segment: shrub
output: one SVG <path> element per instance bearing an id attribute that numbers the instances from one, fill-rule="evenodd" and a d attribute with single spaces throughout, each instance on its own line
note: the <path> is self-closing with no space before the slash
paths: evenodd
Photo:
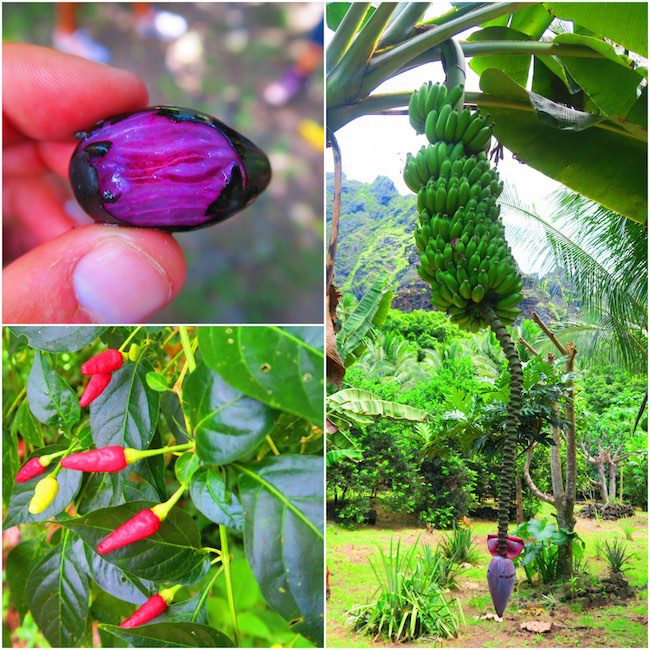
<path id="1" fill-rule="evenodd" d="M 603 540 L 597 547 L 599 554 L 606 562 L 611 573 L 623 573 L 623 567 L 629 564 L 629 560 L 632 558 L 632 554 L 627 552 L 627 544 L 622 540 L 618 539 L 614 539 L 610 542 L 609 540 Z"/>
<path id="2" fill-rule="evenodd" d="M 452 533 L 444 537 L 439 546 L 440 550 L 443 555 L 459 564 L 468 563 L 472 564 L 478 561 L 479 555 L 474 545 L 475 538 L 472 534 L 471 529 L 467 527 L 454 526 Z"/>
<path id="3" fill-rule="evenodd" d="M 434 458 L 423 463 L 420 472 L 422 480 L 422 490 L 418 508 L 418 517 L 421 523 L 429 524 L 441 529 L 450 529 L 457 520 L 468 514 L 473 500 L 473 488 L 475 480 L 474 476 L 459 456 L 453 456 L 449 458 Z"/>
<path id="4" fill-rule="evenodd" d="M 515 561 L 516 565 L 523 566 L 529 583 L 538 580 L 545 584 L 555 582 L 559 577 L 559 549 L 566 544 L 573 544 L 573 550 L 574 560 L 579 563 L 584 553 L 585 542 L 574 532 L 570 533 L 563 529 L 558 529 L 556 522 L 549 522 L 544 518 L 538 520 L 534 518 L 521 524 L 515 531 L 515 535 L 526 539 L 523 553 Z"/>
<path id="5" fill-rule="evenodd" d="M 391 642 L 407 642 L 424 636 L 444 638 L 457 637 L 464 619 L 460 605 L 449 593 L 451 566 L 447 558 L 425 546 L 417 556 L 418 544 L 406 550 L 402 549 L 399 541 L 394 545 L 391 539 L 388 554 L 379 549 L 376 559 L 370 563 L 378 584 L 371 602 L 354 608 L 348 613 L 349 619 L 355 630 L 376 637 L 382 637 Z"/>

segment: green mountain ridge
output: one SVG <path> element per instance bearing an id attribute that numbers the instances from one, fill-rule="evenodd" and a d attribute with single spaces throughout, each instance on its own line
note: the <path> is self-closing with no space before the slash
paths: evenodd
<path id="1" fill-rule="evenodd" d="M 392 307 L 407 312 L 417 309 L 433 310 L 429 296 L 429 287 L 418 276 L 416 266 L 419 258 L 413 240 L 413 231 L 417 222 L 415 196 L 400 196 L 389 177 L 379 176 L 370 184 L 348 179 L 343 175 L 339 237 L 335 270 L 335 284 L 342 293 L 352 293 L 359 299 L 380 273 L 387 274 L 394 293 Z M 554 272 L 540 278 L 535 274 L 523 275 L 525 297 L 520 306 L 524 317 L 528 317 L 535 310 L 544 320 L 552 322 L 569 318 L 580 318 L 581 310 L 565 278 Z M 326 180 L 326 212 L 328 227 L 331 222 L 333 195 L 333 174 L 328 173 Z"/>

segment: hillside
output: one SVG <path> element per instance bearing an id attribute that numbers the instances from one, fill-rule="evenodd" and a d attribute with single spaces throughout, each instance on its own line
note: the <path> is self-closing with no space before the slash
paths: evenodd
<path id="1" fill-rule="evenodd" d="M 400 196 L 390 178 L 379 176 L 370 184 L 348 179 L 344 176 L 343 181 L 339 241 L 336 260 L 335 283 L 343 293 L 351 292 L 359 299 L 380 271 L 388 273 L 394 293 L 393 307 L 405 311 L 417 309 L 432 309 L 427 286 L 417 275 L 416 268 L 418 257 L 413 241 L 413 231 L 416 221 L 415 198 L 411 196 Z M 547 321 L 557 321 L 567 317 L 567 303 L 571 317 L 575 317 L 580 311 L 563 281 L 555 274 L 547 275 L 541 280 L 535 274 L 524 276 L 525 299 L 521 305 L 523 315 L 528 316 L 535 310 Z M 326 203 L 328 225 L 331 219 L 333 188 L 333 174 L 327 174 Z"/>

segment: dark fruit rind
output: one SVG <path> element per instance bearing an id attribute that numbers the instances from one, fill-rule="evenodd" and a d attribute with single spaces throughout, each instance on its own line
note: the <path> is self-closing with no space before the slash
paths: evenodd
<path id="1" fill-rule="evenodd" d="M 74 194 L 83 209 L 98 222 L 135 227 L 148 227 L 171 231 L 191 230 L 220 222 L 247 206 L 267 187 L 271 177 L 270 163 L 265 153 L 249 140 L 215 118 L 191 109 L 167 106 L 157 106 L 103 120 L 77 135 L 80 141 L 70 161 L 69 174 Z"/>

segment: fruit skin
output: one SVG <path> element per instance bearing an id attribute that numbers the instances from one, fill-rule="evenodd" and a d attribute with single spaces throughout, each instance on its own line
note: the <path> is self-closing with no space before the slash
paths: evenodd
<path id="1" fill-rule="evenodd" d="M 57 479 L 52 476 L 47 476 L 39 481 L 36 485 L 34 490 L 34 494 L 29 504 L 28 509 L 29 513 L 34 515 L 39 514 L 47 509 L 51 505 L 59 491 L 59 485 Z"/>
<path id="2" fill-rule="evenodd" d="M 171 231 L 190 230 L 221 222 L 249 204 L 267 187 L 271 177 L 270 163 L 264 152 L 246 138 L 215 118 L 191 109 L 171 106 L 155 106 L 143 110 L 108 118 L 77 134 L 79 141 L 70 161 L 69 175 L 75 197 L 82 207 L 95 221 L 134 227 L 151 227 Z"/>
<path id="3" fill-rule="evenodd" d="M 71 454 L 60 461 L 63 468 L 88 472 L 119 472 L 127 466 L 127 462 L 124 448 L 120 446 L 108 446 L 84 452 Z"/>
<path id="4" fill-rule="evenodd" d="M 103 373 L 101 374 L 96 374 L 92 375 L 80 400 L 80 407 L 84 408 L 94 401 L 105 389 L 111 381 L 112 375 L 108 373 Z"/>
<path id="5" fill-rule="evenodd" d="M 119 627 L 124 628 L 133 628 L 147 623 L 161 614 L 168 608 L 168 604 L 160 594 L 156 594 L 151 597 L 127 619 L 121 623 Z"/>
<path id="6" fill-rule="evenodd" d="M 41 461 L 40 457 L 35 457 L 26 462 L 19 470 L 15 477 L 16 482 L 20 483 L 25 482 L 39 475 L 45 471 L 46 466 Z"/>
<path id="7" fill-rule="evenodd" d="M 146 538 L 154 534 L 160 526 L 161 521 L 151 509 L 146 509 L 141 511 L 123 524 L 101 541 L 97 547 L 97 553 L 103 555 Z"/>
<path id="8" fill-rule="evenodd" d="M 111 373 L 117 370 L 122 366 L 124 358 L 121 352 L 115 349 L 108 349 L 103 352 L 96 355 L 82 364 L 81 369 L 82 374 L 89 375 Z"/>

